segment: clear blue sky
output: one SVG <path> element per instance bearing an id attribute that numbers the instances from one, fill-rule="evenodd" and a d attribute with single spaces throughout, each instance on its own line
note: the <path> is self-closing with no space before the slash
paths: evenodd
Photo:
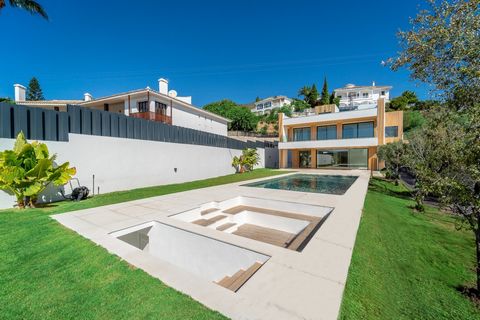
<path id="1" fill-rule="evenodd" d="M 306 84 L 316 83 L 320 88 L 326 75 L 331 89 L 350 83 L 368 86 L 374 79 L 377 84 L 392 85 L 395 96 L 407 89 L 415 90 L 424 98 L 428 92 L 409 80 L 407 71 L 393 72 L 381 65 L 381 61 L 393 56 L 399 48 L 395 33 L 400 29 L 408 28 L 408 19 L 415 15 L 423 0 L 383 1 L 379 0 L 363 1 L 352 0 L 332 1 L 276 0 L 170 1 L 84 0 L 80 1 L 38 0 L 50 16 L 49 22 L 18 9 L 6 8 L 0 13 L 0 26 L 2 42 L 0 53 L 0 96 L 13 97 L 13 83 L 27 84 L 32 75 L 39 78 L 46 99 L 81 99 L 86 91 L 96 97 L 146 87 L 158 88 L 157 79 L 162 76 L 170 80 L 170 88 L 176 89 L 180 95 L 192 95 L 194 104 L 200 106 L 212 101 L 229 98 L 241 103 L 251 102 L 257 96 L 263 97 L 282 94 L 295 97 L 299 88 Z"/>

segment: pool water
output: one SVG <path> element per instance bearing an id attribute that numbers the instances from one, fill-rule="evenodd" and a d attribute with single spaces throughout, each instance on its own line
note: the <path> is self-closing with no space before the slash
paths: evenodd
<path id="1" fill-rule="evenodd" d="M 358 176 L 327 175 L 304 174 L 296 174 L 288 176 L 276 178 L 243 185 L 243 186 L 264 188 L 285 190 L 305 192 L 320 193 L 340 195 L 344 194 L 356 180 Z"/>

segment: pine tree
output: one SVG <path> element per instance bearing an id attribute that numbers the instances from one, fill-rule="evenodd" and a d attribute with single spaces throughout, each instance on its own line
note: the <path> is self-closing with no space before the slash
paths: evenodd
<path id="1" fill-rule="evenodd" d="M 328 86 L 326 77 L 325 76 L 323 86 L 321 94 L 321 100 L 320 98 L 321 105 L 326 105 L 330 103 L 330 97 L 328 89 Z"/>
<path id="2" fill-rule="evenodd" d="M 26 100 L 29 101 L 37 101 L 44 100 L 44 98 L 42 90 L 40 86 L 39 82 L 36 77 L 33 77 L 30 81 L 27 88 L 27 95 Z"/>
<path id="3" fill-rule="evenodd" d="M 316 85 L 317 84 L 313 84 L 311 88 L 311 90 L 308 98 L 308 102 L 313 109 L 317 104 L 318 99 L 319 95 Z"/>

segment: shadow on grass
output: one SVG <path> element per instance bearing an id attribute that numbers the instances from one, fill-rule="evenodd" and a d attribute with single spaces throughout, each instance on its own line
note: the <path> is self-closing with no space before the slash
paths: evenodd
<path id="1" fill-rule="evenodd" d="M 380 193 L 390 196 L 404 199 L 411 200 L 412 196 L 411 192 L 402 185 L 401 184 L 397 185 L 390 181 L 378 178 L 374 178 L 370 180 L 369 190 Z"/>
<path id="2" fill-rule="evenodd" d="M 480 292 L 475 288 L 471 286 L 466 286 L 460 285 L 455 287 L 456 290 L 469 299 L 475 304 L 477 308 L 480 308 Z"/>

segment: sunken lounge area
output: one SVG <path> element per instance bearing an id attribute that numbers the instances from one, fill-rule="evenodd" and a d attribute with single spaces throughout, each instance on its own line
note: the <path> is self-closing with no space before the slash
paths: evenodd
<path id="1" fill-rule="evenodd" d="M 311 206 L 302 204 L 239 196 L 222 202 L 211 202 L 191 210 L 171 216 L 173 218 L 209 228 L 277 246 L 296 251 L 302 251 L 308 242 L 325 220 L 333 209 L 328 207 Z"/>

